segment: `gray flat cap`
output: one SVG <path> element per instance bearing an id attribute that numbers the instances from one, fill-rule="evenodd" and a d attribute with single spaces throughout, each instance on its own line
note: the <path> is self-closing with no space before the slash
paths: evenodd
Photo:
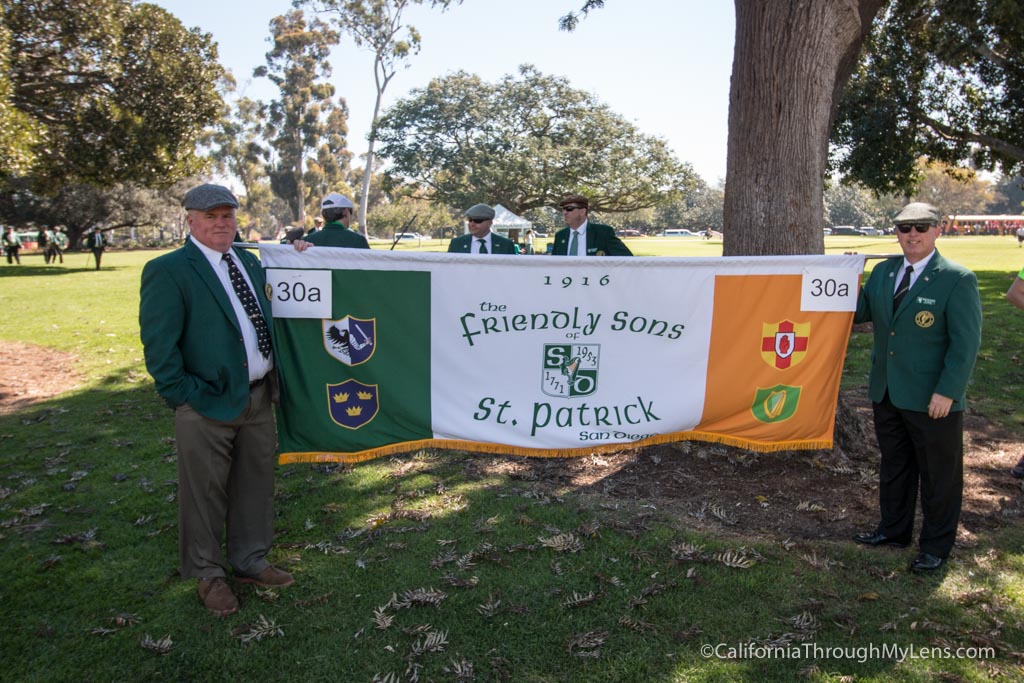
<path id="1" fill-rule="evenodd" d="M 233 208 L 239 208 L 239 201 L 228 188 L 213 184 L 203 184 L 188 191 L 184 198 L 183 205 L 186 210 L 197 210 L 204 211 L 219 206 L 229 206 Z"/>
<path id="2" fill-rule="evenodd" d="M 468 209 L 464 214 L 468 218 L 480 220 L 490 220 L 494 218 L 495 212 L 492 207 L 485 204 L 476 204 Z"/>
<path id="3" fill-rule="evenodd" d="M 936 224 L 940 221 L 941 217 L 937 208 L 931 204 L 919 202 L 915 202 L 905 206 L 893 220 L 894 224 L 909 223 L 921 223 Z"/>

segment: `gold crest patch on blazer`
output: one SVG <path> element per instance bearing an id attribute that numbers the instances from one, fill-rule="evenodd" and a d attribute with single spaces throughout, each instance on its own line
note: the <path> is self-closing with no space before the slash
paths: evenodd
<path id="1" fill-rule="evenodd" d="M 915 322 L 919 327 L 924 328 L 930 327 L 934 324 L 935 320 L 934 314 L 929 311 L 921 311 L 915 315 Z"/>

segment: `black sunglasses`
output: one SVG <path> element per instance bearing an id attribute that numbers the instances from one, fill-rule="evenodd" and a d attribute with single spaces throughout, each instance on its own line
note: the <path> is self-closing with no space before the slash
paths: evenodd
<path id="1" fill-rule="evenodd" d="M 570 212 L 584 207 L 578 206 L 564 206 L 566 207 L 562 207 L 562 211 L 565 212 Z"/>
<path id="2" fill-rule="evenodd" d="M 488 220 L 492 220 L 490 219 L 485 219 L 467 218 L 468 222 L 475 224 L 486 222 Z"/>
<path id="3" fill-rule="evenodd" d="M 897 230 L 904 234 L 910 233 L 913 228 L 919 233 L 925 233 L 934 226 L 930 224 L 925 224 L 901 224 L 896 226 Z"/>

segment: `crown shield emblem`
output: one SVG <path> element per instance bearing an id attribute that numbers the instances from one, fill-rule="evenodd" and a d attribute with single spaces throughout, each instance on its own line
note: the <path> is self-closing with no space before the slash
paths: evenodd
<path id="1" fill-rule="evenodd" d="M 348 315 L 338 320 L 322 320 L 324 347 L 332 357 L 349 366 L 359 365 L 368 361 L 375 351 L 375 319 L 363 320 Z"/>
<path id="2" fill-rule="evenodd" d="M 792 417 L 796 412 L 802 387 L 785 386 L 780 384 L 769 388 L 758 388 L 751 409 L 754 416 L 757 420 L 767 423 L 782 422 Z"/>
<path id="3" fill-rule="evenodd" d="M 763 331 L 762 337 L 761 356 L 766 363 L 779 370 L 784 370 L 794 366 L 801 362 L 806 356 L 810 333 L 810 323 L 794 323 L 788 320 L 773 324 L 764 323 L 762 327 Z"/>
<path id="4" fill-rule="evenodd" d="M 327 384 L 327 399 L 332 420 L 337 424 L 348 429 L 358 429 L 373 420 L 379 410 L 378 393 L 378 385 L 369 385 L 350 379 L 338 384 Z"/>
<path id="5" fill-rule="evenodd" d="M 593 394 L 597 390 L 600 350 L 600 344 L 544 344 L 542 376 L 542 392 L 546 395 L 565 398 L 581 397 Z"/>

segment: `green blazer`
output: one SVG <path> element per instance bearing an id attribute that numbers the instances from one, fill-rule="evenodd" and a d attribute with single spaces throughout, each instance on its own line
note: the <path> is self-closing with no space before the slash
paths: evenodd
<path id="1" fill-rule="evenodd" d="M 895 279 L 903 258 L 891 258 L 877 265 L 860 291 L 854 322 L 872 322 L 874 335 L 868 391 L 872 401 L 881 402 L 887 389 L 893 405 L 901 409 L 926 412 L 933 392 L 954 399 L 951 411 L 964 410 L 966 389 L 980 347 L 982 318 L 978 282 L 973 272 L 945 259 L 936 251 L 930 262 L 901 302 L 899 309 L 893 313 L 892 304 Z"/>
<path id="2" fill-rule="evenodd" d="M 249 380 L 246 355 L 241 330 L 228 296 L 208 260 L 192 241 L 188 240 L 183 247 L 148 262 L 142 272 L 139 323 L 147 369 L 154 379 L 157 392 L 173 408 L 186 403 L 203 416 L 214 420 L 229 421 L 239 416 L 249 405 Z M 265 276 L 257 257 L 242 248 L 232 247 L 232 256 L 247 272 L 273 338 L 273 321 L 270 303 L 265 292 Z"/>
<path id="3" fill-rule="evenodd" d="M 349 229 L 342 224 L 337 222 L 326 223 L 323 229 L 309 234 L 302 239 L 318 246 L 325 246 L 370 249 L 365 237 L 361 234 Z"/>
<path id="4" fill-rule="evenodd" d="M 491 253 L 496 254 L 515 254 L 515 245 L 511 240 L 495 233 L 491 232 Z M 471 253 L 471 245 L 474 238 L 470 233 L 451 239 L 448 249 L 448 253 Z"/>
<path id="5" fill-rule="evenodd" d="M 586 256 L 633 256 L 632 251 L 614 234 L 614 229 L 606 225 L 588 221 L 586 232 Z M 557 232 L 554 239 L 552 255 L 567 255 L 571 229 L 566 227 Z"/>

